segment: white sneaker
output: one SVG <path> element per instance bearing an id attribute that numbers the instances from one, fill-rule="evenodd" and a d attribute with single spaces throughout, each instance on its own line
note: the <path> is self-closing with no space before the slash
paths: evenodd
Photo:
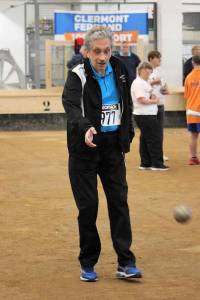
<path id="1" fill-rule="evenodd" d="M 141 166 L 139 166 L 139 170 L 151 170 L 151 167 Z"/>
<path id="2" fill-rule="evenodd" d="M 163 158 L 164 161 L 168 161 L 170 159 L 168 157 L 164 155 Z"/>
<path id="3" fill-rule="evenodd" d="M 152 166 L 151 169 L 153 171 L 165 171 L 169 170 L 169 167 L 164 165 L 157 167 Z"/>

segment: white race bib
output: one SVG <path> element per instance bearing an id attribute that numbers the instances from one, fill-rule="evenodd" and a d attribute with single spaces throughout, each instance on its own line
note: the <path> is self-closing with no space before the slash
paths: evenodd
<path id="1" fill-rule="evenodd" d="M 120 125 L 121 123 L 121 115 L 120 104 L 109 104 L 105 105 L 102 105 L 101 121 L 101 125 L 103 126 L 107 126 Z"/>

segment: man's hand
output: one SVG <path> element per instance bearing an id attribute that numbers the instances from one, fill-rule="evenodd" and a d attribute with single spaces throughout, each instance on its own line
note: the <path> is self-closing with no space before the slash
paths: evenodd
<path id="1" fill-rule="evenodd" d="M 165 84 L 162 88 L 161 86 L 160 93 L 164 95 L 168 95 L 169 93 L 169 91 L 167 85 Z"/>
<path id="2" fill-rule="evenodd" d="M 85 142 L 87 146 L 92 147 L 96 147 L 97 145 L 93 143 L 92 144 L 93 139 L 93 135 L 96 134 L 97 134 L 97 133 L 94 127 L 91 127 L 86 131 L 85 136 Z"/>
<path id="3" fill-rule="evenodd" d="M 150 99 L 155 100 L 157 98 L 155 94 L 151 94 L 150 97 Z"/>
<path id="4" fill-rule="evenodd" d="M 162 79 L 158 78 L 153 80 L 149 83 L 152 85 L 157 85 L 161 84 L 161 80 Z"/>
<path id="5" fill-rule="evenodd" d="M 158 104 L 159 102 L 159 98 L 157 97 L 153 94 L 150 96 L 149 103 L 150 104 Z"/>

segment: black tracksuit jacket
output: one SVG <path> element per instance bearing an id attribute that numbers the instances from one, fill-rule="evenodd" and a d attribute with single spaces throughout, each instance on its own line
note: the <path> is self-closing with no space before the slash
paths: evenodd
<path id="1" fill-rule="evenodd" d="M 102 97 L 100 87 L 95 77 L 88 59 L 86 59 L 84 64 L 76 66 L 76 67 L 69 71 L 67 79 L 64 88 L 62 98 L 63 105 L 67 115 L 67 137 L 69 154 L 77 154 L 87 150 L 88 147 L 85 143 L 85 133 L 90 127 L 94 127 L 98 134 L 94 136 L 96 139 L 99 133 L 100 135 L 101 123 Z M 130 144 L 134 135 L 134 130 L 132 120 L 132 102 L 130 94 L 130 87 L 128 83 L 128 74 L 125 66 L 118 58 L 111 56 L 110 61 L 115 74 L 118 89 L 120 97 L 120 101 L 122 114 L 121 119 L 121 123 L 119 131 L 119 142 L 122 152 L 125 153 L 130 151 Z"/>

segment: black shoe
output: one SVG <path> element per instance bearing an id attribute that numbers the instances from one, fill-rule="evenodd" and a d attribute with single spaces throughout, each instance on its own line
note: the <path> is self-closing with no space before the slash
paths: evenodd
<path id="1" fill-rule="evenodd" d="M 153 171 L 165 171 L 169 170 L 169 166 L 162 165 L 160 166 L 152 166 L 150 169 Z"/>

